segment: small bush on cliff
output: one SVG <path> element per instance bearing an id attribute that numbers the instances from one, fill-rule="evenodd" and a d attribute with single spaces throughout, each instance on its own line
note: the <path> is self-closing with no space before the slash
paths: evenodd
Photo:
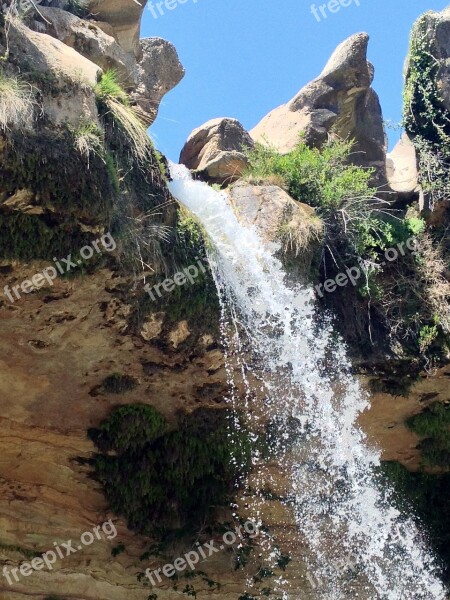
<path id="1" fill-rule="evenodd" d="M 231 415 L 228 410 L 198 409 L 189 415 L 180 415 L 177 430 L 170 430 L 164 418 L 152 407 L 140 405 L 117 408 L 108 420 L 102 423 L 98 430 L 89 430 L 89 435 L 104 454 L 96 455 L 94 462 L 96 476 L 102 482 L 113 511 L 126 517 L 130 528 L 147 534 L 158 533 L 192 532 L 211 517 L 215 507 L 227 505 L 240 478 L 248 470 L 250 463 L 250 441 L 244 434 L 234 443 L 230 438 Z"/>
<path id="2" fill-rule="evenodd" d="M 11 128 L 22 129 L 30 125 L 32 119 L 34 106 L 34 95 L 32 86 L 21 79 L 17 77 L 7 76 L 0 68 L 0 131 L 5 131 Z"/>
<path id="3" fill-rule="evenodd" d="M 353 141 L 331 141 L 325 145 L 323 149 L 310 148 L 301 139 L 295 149 L 286 155 L 279 154 L 275 149 L 258 144 L 249 154 L 250 167 L 248 173 L 254 179 L 266 180 L 275 176 L 284 182 L 284 187 L 293 198 L 315 207 L 325 226 L 325 246 L 332 262 L 352 266 L 361 259 L 373 255 L 373 249 L 383 245 L 389 232 L 389 226 L 380 218 L 382 202 L 376 196 L 376 189 L 370 186 L 372 170 L 359 167 L 349 162 Z"/>

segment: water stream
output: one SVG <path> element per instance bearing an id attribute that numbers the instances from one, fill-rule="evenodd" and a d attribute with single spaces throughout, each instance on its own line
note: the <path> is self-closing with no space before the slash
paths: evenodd
<path id="1" fill-rule="evenodd" d="M 312 288 L 299 284 L 289 284 L 281 263 L 274 255 L 275 248 L 263 241 L 255 230 L 241 224 L 225 195 L 200 182 L 192 181 L 189 172 L 182 166 L 172 165 L 171 193 L 199 220 L 210 239 L 209 259 L 226 320 L 229 340 L 230 376 L 239 364 L 242 376 L 250 388 L 257 380 L 258 392 L 264 395 L 267 414 L 277 417 L 281 424 L 298 423 L 299 435 L 293 454 L 294 459 L 289 470 L 294 508 L 299 538 L 306 542 L 308 571 L 317 585 L 313 586 L 312 598 L 334 600 L 357 598 L 364 600 L 444 600 L 446 596 L 434 559 L 413 519 L 395 508 L 388 485 L 381 484 L 375 468 L 380 464 L 380 452 L 369 445 L 357 423 L 358 415 L 368 407 L 370 401 L 351 372 L 345 346 L 326 319 L 318 320 Z M 285 596 L 291 600 L 300 596 L 289 594 L 289 588 Z M 352 578 L 345 562 L 351 564 Z"/>

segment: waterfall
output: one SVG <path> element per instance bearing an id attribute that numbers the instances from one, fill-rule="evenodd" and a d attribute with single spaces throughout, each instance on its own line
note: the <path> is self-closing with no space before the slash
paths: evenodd
<path id="1" fill-rule="evenodd" d="M 262 241 L 255 230 L 240 223 L 224 193 L 216 191 L 204 183 L 192 181 L 188 170 L 178 165 L 171 165 L 173 181 L 169 185 L 170 191 L 201 223 L 209 238 L 209 261 L 228 323 L 230 373 L 237 365 L 247 386 L 258 385 L 268 415 L 276 416 L 281 427 L 298 423 L 297 439 L 290 453 L 290 481 L 298 535 L 308 546 L 307 566 L 312 580 L 320 583 L 313 591 L 311 598 L 337 600 L 356 597 L 365 600 L 443 600 L 447 596 L 434 559 L 414 519 L 395 508 L 389 486 L 381 481 L 376 468 L 380 463 L 380 452 L 369 445 L 357 423 L 358 415 L 369 407 L 369 400 L 351 370 L 345 346 L 335 333 L 329 320 L 318 318 L 312 287 L 288 283 L 282 264 L 274 255 L 276 248 Z M 344 565 L 351 556 L 352 578 Z M 287 591 L 286 598 L 297 598 Z M 330 569 L 331 564 L 343 567 Z"/>

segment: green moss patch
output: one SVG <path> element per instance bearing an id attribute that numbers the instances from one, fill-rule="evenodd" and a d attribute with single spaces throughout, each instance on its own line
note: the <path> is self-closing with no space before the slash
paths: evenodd
<path id="1" fill-rule="evenodd" d="M 424 462 L 429 465 L 443 467 L 450 470 L 450 405 L 437 402 L 427 408 L 421 413 L 412 417 L 407 420 L 407 425 L 418 435 L 424 438 L 420 445 Z"/>
<path id="2" fill-rule="evenodd" d="M 74 147 L 73 138 L 69 131 L 50 131 L 45 129 L 24 136 L 13 132 L 6 141 L 6 147 L 2 153 L 2 167 L 0 171 L 0 189 L 7 197 L 22 189 L 30 190 L 38 199 L 41 206 L 48 206 L 67 216 L 74 215 L 80 218 L 108 224 L 115 197 L 115 191 L 105 163 L 100 156 L 94 155 L 90 157 L 90 166 Z"/>
<path id="3" fill-rule="evenodd" d="M 102 383 L 102 390 L 107 393 L 121 394 L 133 390 L 137 385 L 137 381 L 132 377 L 128 375 L 124 374 L 117 373 L 113 373 L 105 378 Z"/>
<path id="4" fill-rule="evenodd" d="M 96 477 L 102 482 L 113 512 L 126 517 L 130 528 L 147 534 L 158 533 L 171 534 L 192 532 L 213 517 L 215 508 L 229 503 L 236 485 L 250 467 L 250 442 L 247 434 L 242 431 L 238 437 L 231 438 L 231 413 L 227 410 L 197 409 L 192 414 L 179 414 L 177 429 L 171 430 L 161 415 L 152 407 L 141 405 L 132 405 L 116 409 L 108 420 L 101 424 L 98 429 L 89 431 L 89 435 L 103 453 L 96 455 L 93 461 Z"/>
<path id="5" fill-rule="evenodd" d="M 415 514 L 421 525 L 428 533 L 430 542 L 435 551 L 442 562 L 446 581 L 450 582 L 450 532 L 448 526 L 450 519 L 450 473 L 438 475 L 432 475 L 421 472 L 414 473 L 410 472 L 397 462 L 385 462 L 382 466 L 382 472 L 385 479 L 396 488 L 396 500 L 399 507 L 403 511 Z"/>

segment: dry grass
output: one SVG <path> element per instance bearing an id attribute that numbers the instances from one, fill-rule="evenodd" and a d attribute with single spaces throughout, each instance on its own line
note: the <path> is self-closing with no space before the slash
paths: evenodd
<path id="1" fill-rule="evenodd" d="M 321 219 L 315 214 L 311 214 L 307 211 L 299 206 L 297 210 L 293 213 L 290 208 L 285 215 L 282 222 L 279 227 L 279 231 L 278 236 L 281 243 L 283 254 L 296 257 L 310 258 L 314 247 L 323 239 L 324 229 L 324 225 Z"/>
<path id="2" fill-rule="evenodd" d="M 249 172 L 245 172 L 243 176 L 238 180 L 241 182 L 245 182 L 250 185 L 261 186 L 276 186 L 281 188 L 287 192 L 287 186 L 284 178 L 280 175 L 272 174 L 265 176 L 258 176 L 253 174 Z"/>
<path id="3" fill-rule="evenodd" d="M 89 158 L 91 154 L 96 154 L 103 157 L 104 151 L 104 146 L 103 133 L 95 123 L 82 123 L 79 127 L 72 132 L 74 137 L 74 147 L 89 163 Z"/>
<path id="4" fill-rule="evenodd" d="M 125 104 L 113 97 L 108 97 L 105 102 L 114 119 L 122 128 L 128 139 L 132 145 L 133 150 L 136 160 L 140 163 L 144 163 L 152 158 L 153 145 L 147 133 L 145 125 L 139 113 L 139 110 L 134 107 Z"/>
<path id="5" fill-rule="evenodd" d="M 444 331 L 450 335 L 450 283 L 446 277 L 447 267 L 440 247 L 434 247 L 431 237 L 427 234 L 423 234 L 420 241 L 419 250 L 420 262 L 418 267 L 418 271 L 426 285 L 426 300 L 434 314 L 438 317 L 439 323 Z"/>
<path id="6" fill-rule="evenodd" d="M 32 122 L 35 102 L 34 97 L 34 92 L 32 86 L 17 77 L 11 76 L 7 76 L 0 70 L 0 130 L 4 132 L 13 128 L 22 130 L 28 128 Z"/>

